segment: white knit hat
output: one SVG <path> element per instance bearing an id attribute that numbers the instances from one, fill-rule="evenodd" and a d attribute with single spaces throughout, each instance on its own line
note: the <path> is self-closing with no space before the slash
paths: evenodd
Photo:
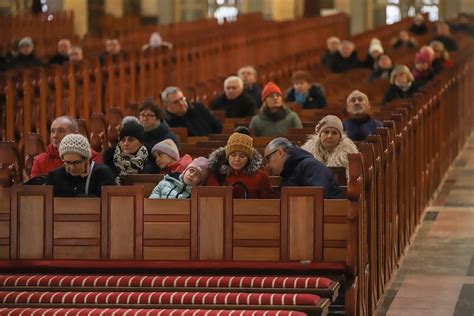
<path id="1" fill-rule="evenodd" d="M 62 140 L 59 146 L 59 152 L 61 160 L 65 154 L 77 154 L 87 159 L 91 159 L 91 148 L 89 142 L 87 138 L 80 134 L 67 134 Z"/>
<path id="2" fill-rule="evenodd" d="M 315 128 L 315 132 L 319 135 L 323 130 L 329 127 L 332 127 L 338 130 L 341 135 L 343 134 L 343 126 L 342 122 L 339 117 L 338 117 L 334 115 L 327 115 L 321 119 L 318 123 Z"/>
<path id="3" fill-rule="evenodd" d="M 384 50 L 380 42 L 379 42 L 373 41 L 375 42 L 371 42 L 370 46 L 368 51 L 369 51 L 370 54 L 374 52 L 374 51 L 378 51 L 383 54 L 384 52 Z"/>

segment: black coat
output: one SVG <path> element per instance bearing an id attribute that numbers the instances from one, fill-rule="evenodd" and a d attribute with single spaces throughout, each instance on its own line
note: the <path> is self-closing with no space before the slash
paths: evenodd
<path id="1" fill-rule="evenodd" d="M 182 127 L 187 128 L 188 132 L 188 136 L 206 136 L 212 133 L 221 133 L 223 126 L 221 122 L 201 103 L 194 103 L 189 105 L 189 107 L 186 113 L 182 116 L 177 116 L 168 112 L 165 113 L 165 118 L 170 127 Z"/>
<path id="2" fill-rule="evenodd" d="M 179 147 L 179 142 L 177 136 L 170 130 L 169 126 L 165 120 L 162 120 L 160 125 L 156 128 L 149 131 L 146 131 L 145 134 L 144 144 L 147 148 L 150 154 L 151 150 L 155 144 L 162 141 L 166 139 L 170 139 L 173 140 Z"/>
<path id="3" fill-rule="evenodd" d="M 397 99 L 407 99 L 411 97 L 418 89 L 416 82 L 413 82 L 410 88 L 406 91 L 404 91 L 397 86 L 392 84 L 386 92 L 381 102 L 382 107 L 383 106 L 388 102 Z"/>
<path id="4" fill-rule="evenodd" d="M 417 46 L 414 42 L 410 40 L 411 41 L 403 42 L 402 40 L 398 39 L 393 43 L 392 47 L 395 48 L 400 48 L 404 47 L 409 48 L 416 48 Z"/>
<path id="5" fill-rule="evenodd" d="M 255 84 L 254 84 L 250 87 L 248 87 L 244 88 L 244 92 L 245 92 L 250 96 L 251 96 L 253 100 L 254 100 L 257 107 L 258 108 L 260 108 L 262 103 L 261 97 L 262 91 L 261 87 Z"/>
<path id="6" fill-rule="evenodd" d="M 334 56 L 338 53 L 332 53 L 328 50 L 321 56 L 320 60 L 320 64 L 324 66 L 331 67 L 331 66 L 333 62 Z"/>
<path id="7" fill-rule="evenodd" d="M 246 117 L 254 115 L 256 111 L 256 104 L 252 97 L 245 92 L 244 92 L 235 99 L 229 100 L 224 93 L 218 96 L 212 101 L 211 105 L 211 109 L 216 110 L 221 110 L 225 111 L 225 117 L 229 118 L 233 118 Z"/>
<path id="8" fill-rule="evenodd" d="M 380 78 L 385 79 L 389 79 L 390 77 L 391 72 L 393 69 L 393 67 L 388 69 L 382 69 L 378 67 L 375 67 L 371 73 L 368 78 L 368 82 L 370 82 L 376 80 Z"/>
<path id="9" fill-rule="evenodd" d="M 40 66 L 42 65 L 41 61 L 37 58 L 33 51 L 32 53 L 28 55 L 24 55 L 20 53 L 12 59 L 10 63 L 8 64 L 8 68 L 24 68 Z"/>
<path id="10" fill-rule="evenodd" d="M 415 35 L 422 35 L 427 33 L 428 31 L 428 29 L 425 23 L 421 24 L 422 25 L 417 25 L 413 23 L 410 27 L 409 30 L 409 32 Z"/>
<path id="11" fill-rule="evenodd" d="M 99 196 L 101 195 L 101 187 L 105 185 L 115 185 L 114 177 L 111 170 L 105 164 L 95 164 L 92 170 L 92 175 L 91 173 L 88 196 L 85 193 L 86 177 L 73 176 L 67 173 L 64 166 L 54 170 L 48 173 L 46 184 L 49 185 L 53 185 L 54 195 L 56 197 L 64 197 Z"/>
<path id="12" fill-rule="evenodd" d="M 339 53 L 335 54 L 330 67 L 331 68 L 331 72 L 336 73 L 342 73 L 347 71 L 351 69 L 359 67 L 361 64 L 357 57 L 357 52 L 354 51 L 350 57 L 346 58 L 342 57 Z"/>
<path id="13" fill-rule="evenodd" d="M 55 55 L 51 57 L 48 63 L 49 64 L 56 64 L 61 65 L 68 62 L 70 57 L 62 55 L 58 53 L 58 54 Z"/>
<path id="14" fill-rule="evenodd" d="M 323 90 L 320 85 L 312 84 L 309 90 L 309 92 L 303 105 L 303 109 L 319 109 L 323 108 L 327 106 L 327 101 Z M 286 91 L 285 101 L 290 102 L 296 102 L 295 95 L 295 89 L 291 88 Z"/>
<path id="15" fill-rule="evenodd" d="M 430 42 L 436 40 L 442 42 L 446 50 L 451 51 L 456 51 L 458 48 L 458 46 L 456 42 L 453 37 L 447 36 L 435 36 Z"/>
<path id="16" fill-rule="evenodd" d="M 349 138 L 354 141 L 365 141 L 368 135 L 372 135 L 376 133 L 376 128 L 383 126 L 382 122 L 374 119 L 367 115 L 367 116 L 359 119 L 353 118 L 346 119 L 343 123 L 344 130 Z"/>
<path id="17" fill-rule="evenodd" d="M 282 179 L 281 186 L 319 186 L 324 188 L 324 197 L 330 199 L 344 198 L 343 193 L 340 188 L 332 171 L 323 164 L 314 158 L 312 154 L 298 147 L 296 147 L 288 153 L 280 176 Z"/>
<path id="18" fill-rule="evenodd" d="M 361 62 L 361 66 L 372 69 L 374 68 L 374 65 L 376 61 L 369 52 L 363 62 Z"/>

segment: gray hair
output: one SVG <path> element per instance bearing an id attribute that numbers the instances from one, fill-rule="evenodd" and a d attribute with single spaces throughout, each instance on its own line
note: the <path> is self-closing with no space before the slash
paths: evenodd
<path id="1" fill-rule="evenodd" d="M 68 127 L 70 132 L 73 133 L 77 133 L 79 132 L 79 128 L 77 122 L 73 117 L 69 116 L 62 116 L 55 118 L 55 120 L 53 122 L 55 121 L 66 120 L 69 122 L 69 126 Z"/>
<path id="2" fill-rule="evenodd" d="M 140 122 L 138 118 L 134 116 L 126 116 L 122 118 L 121 124 L 122 126 L 127 123 L 132 122 L 136 122 L 134 123 L 140 124 Z"/>
<path id="3" fill-rule="evenodd" d="M 252 65 L 246 65 L 242 67 L 238 70 L 238 74 L 240 75 L 240 72 L 247 68 L 250 68 L 253 72 L 254 76 L 257 77 L 257 72 L 256 68 Z"/>
<path id="4" fill-rule="evenodd" d="M 230 76 L 226 78 L 224 82 L 224 87 L 226 87 L 228 83 L 233 82 L 238 82 L 239 87 L 242 88 L 243 88 L 243 82 L 241 78 L 237 76 Z"/>
<path id="5" fill-rule="evenodd" d="M 170 94 L 179 93 L 177 92 L 182 92 L 180 88 L 173 86 L 169 86 L 163 90 L 161 94 L 161 98 L 163 102 L 167 102 L 168 100 L 168 95 Z"/>
<path id="6" fill-rule="evenodd" d="M 346 105 L 349 101 L 349 100 L 352 95 L 352 94 L 357 93 L 361 94 L 361 95 L 367 99 L 368 102 L 369 100 L 369 99 L 367 95 L 359 90 L 355 89 L 357 90 L 354 90 L 347 96 L 346 101 Z"/>
<path id="7" fill-rule="evenodd" d="M 279 137 L 272 140 L 267 144 L 266 149 L 269 151 L 274 151 L 280 148 L 281 148 L 287 153 L 293 149 L 295 147 L 294 146 L 287 138 L 281 137 Z"/>

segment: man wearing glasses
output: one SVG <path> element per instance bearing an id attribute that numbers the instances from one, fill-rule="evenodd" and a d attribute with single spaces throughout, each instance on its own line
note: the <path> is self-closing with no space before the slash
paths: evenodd
<path id="1" fill-rule="evenodd" d="M 63 197 L 100 196 L 102 185 L 115 185 L 114 178 L 112 172 L 106 165 L 98 164 L 91 160 L 91 149 L 87 138 L 79 134 L 69 134 L 63 138 L 59 146 L 59 154 L 63 162 L 63 166 L 48 173 L 46 184 L 53 186 L 54 196 Z"/>
<path id="2" fill-rule="evenodd" d="M 264 158 L 266 165 L 266 171 L 271 175 L 282 177 L 280 186 L 318 186 L 324 188 L 324 198 L 331 199 L 343 198 L 343 194 L 331 170 L 318 161 L 308 152 L 294 145 L 286 138 L 280 137 L 272 140 L 266 147 L 264 153 Z"/>
<path id="3" fill-rule="evenodd" d="M 221 133 L 223 127 L 221 123 L 202 103 L 189 103 L 184 96 L 181 90 L 177 87 L 170 86 L 163 91 L 161 95 L 163 106 L 166 112 L 164 116 L 170 127 L 183 127 L 188 129 L 188 136 L 206 136 L 211 133 L 214 134 Z"/>
<path id="4" fill-rule="evenodd" d="M 76 121 L 74 118 L 67 116 L 62 116 L 55 119 L 52 123 L 50 129 L 50 143 L 47 147 L 46 152 L 37 155 L 34 160 L 31 172 L 31 178 L 33 178 L 41 175 L 45 175 L 49 172 L 62 166 L 63 163 L 60 157 L 58 149 L 60 143 L 65 136 L 72 133 L 78 133 L 78 126 Z M 92 160 L 98 163 L 102 162 L 100 155 L 92 149 L 91 154 Z"/>

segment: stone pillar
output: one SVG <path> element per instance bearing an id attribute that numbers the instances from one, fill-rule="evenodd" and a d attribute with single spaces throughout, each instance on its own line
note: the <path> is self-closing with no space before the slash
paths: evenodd
<path id="1" fill-rule="evenodd" d="M 63 0 L 63 10 L 72 10 L 74 14 L 74 30 L 77 35 L 82 36 L 88 32 L 88 0 Z"/>

